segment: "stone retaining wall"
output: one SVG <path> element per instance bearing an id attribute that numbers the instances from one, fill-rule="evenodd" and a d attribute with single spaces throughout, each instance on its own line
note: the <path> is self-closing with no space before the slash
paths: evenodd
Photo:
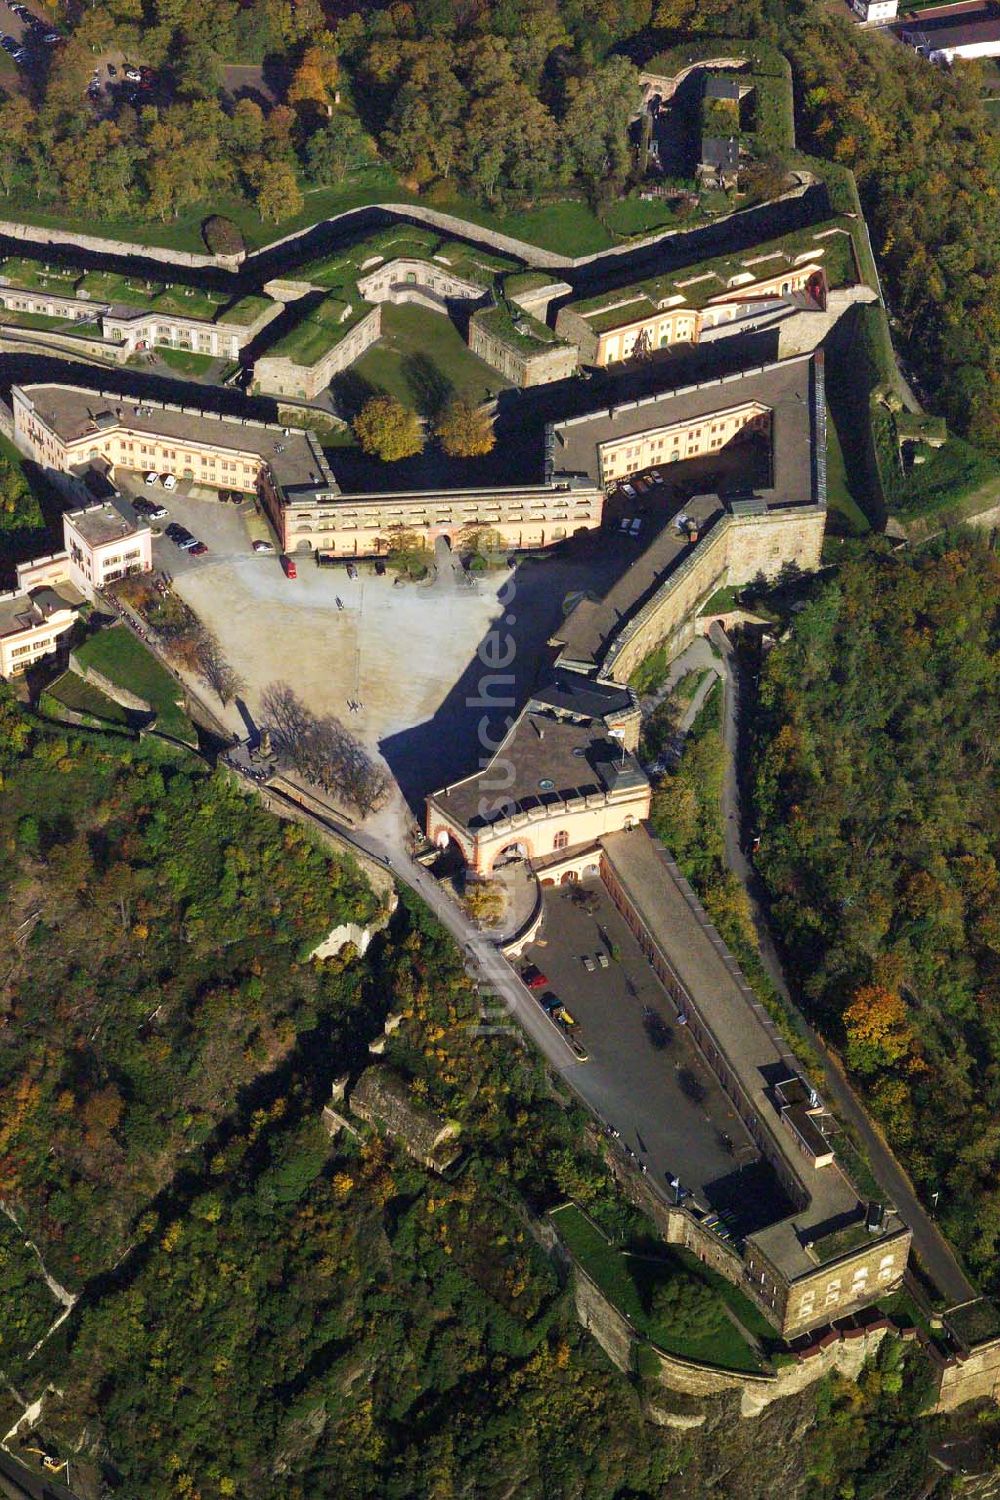
<path id="1" fill-rule="evenodd" d="M 693 615 L 697 607 L 723 585 L 747 584 L 759 573 L 771 578 L 786 564 L 793 561 L 806 573 L 818 568 L 826 517 L 825 506 L 803 505 L 772 511 L 762 517 L 723 517 L 691 550 L 639 612 L 622 627 L 607 650 L 601 674 L 623 684 L 642 660 L 665 640 L 679 648 L 693 632 Z"/>
<path id="2" fill-rule="evenodd" d="M 85 361 L 96 361 L 111 365 L 122 365 L 126 363 L 131 353 L 127 345 L 90 336 L 79 335 L 64 331 L 46 328 L 29 328 L 14 324 L 1 324 L 0 337 L 4 345 L 20 342 L 36 345 Z"/>
<path id="3" fill-rule="evenodd" d="M 101 237 L 57 227 L 46 227 L 11 221 L 0 221 L 0 234 L 18 240 L 41 245 L 74 246 L 104 254 L 124 256 L 134 256 L 191 268 L 219 268 L 236 272 L 245 258 L 245 252 L 237 255 L 221 255 L 201 254 Z"/>
<path id="4" fill-rule="evenodd" d="M 96 669 L 81 664 L 75 652 L 70 652 L 69 665 L 74 672 L 121 706 L 143 712 L 152 714 L 154 709 L 151 703 L 114 682 Z"/>
<path id="5" fill-rule="evenodd" d="M 757 1416 L 773 1402 L 797 1394 L 834 1370 L 849 1380 L 857 1380 L 867 1359 L 877 1351 L 887 1334 L 896 1332 L 888 1319 L 881 1319 L 864 1328 L 831 1329 L 825 1336 L 776 1370 L 760 1372 L 730 1370 L 670 1354 L 641 1337 L 580 1265 L 571 1256 L 575 1310 L 581 1325 L 593 1336 L 617 1368 L 627 1374 L 636 1373 L 638 1348 L 644 1347 L 652 1358 L 656 1381 L 665 1389 L 692 1397 L 709 1397 L 731 1391 L 740 1392 L 740 1416 L 746 1419 Z"/>

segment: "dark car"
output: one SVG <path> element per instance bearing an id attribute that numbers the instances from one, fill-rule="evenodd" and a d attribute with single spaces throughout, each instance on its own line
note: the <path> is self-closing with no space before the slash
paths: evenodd
<path id="1" fill-rule="evenodd" d="M 132 502 L 133 507 L 136 512 L 152 520 L 158 520 L 166 518 L 169 514 L 167 508 L 158 502 L 141 497 L 137 497 Z"/>
<path id="2" fill-rule="evenodd" d="M 172 523 L 166 529 L 166 533 L 177 546 L 186 550 L 194 546 L 197 540 L 192 533 L 178 523 Z"/>
<path id="3" fill-rule="evenodd" d="M 115 65 L 111 63 L 107 63 L 107 73 L 110 78 L 117 78 L 117 69 Z"/>

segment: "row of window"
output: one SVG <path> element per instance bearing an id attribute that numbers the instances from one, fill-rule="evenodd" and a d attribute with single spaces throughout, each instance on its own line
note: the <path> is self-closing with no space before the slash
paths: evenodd
<path id="1" fill-rule="evenodd" d="M 854 1301 L 866 1294 L 869 1275 L 869 1267 L 861 1266 L 854 1271 L 850 1285 L 844 1292 L 842 1278 L 836 1278 L 826 1284 L 823 1307 L 831 1307 L 843 1301 Z M 892 1280 L 895 1273 L 895 1256 L 891 1253 L 882 1257 L 877 1274 L 877 1280 L 883 1284 Z M 797 1314 L 802 1317 L 808 1317 L 814 1310 L 818 1293 L 818 1288 L 811 1288 L 802 1293 Z"/>
<path id="2" fill-rule="evenodd" d="M 43 638 L 12 649 L 11 654 L 12 658 L 20 658 L 30 654 L 35 655 L 45 654 L 54 649 L 54 640 L 49 638 Z"/>

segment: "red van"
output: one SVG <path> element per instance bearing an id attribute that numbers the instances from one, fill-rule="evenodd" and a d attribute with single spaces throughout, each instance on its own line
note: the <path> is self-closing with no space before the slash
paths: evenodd
<path id="1" fill-rule="evenodd" d="M 286 576 L 290 579 L 297 579 L 297 569 L 295 561 L 290 557 L 283 555 L 281 559 L 281 563 Z"/>

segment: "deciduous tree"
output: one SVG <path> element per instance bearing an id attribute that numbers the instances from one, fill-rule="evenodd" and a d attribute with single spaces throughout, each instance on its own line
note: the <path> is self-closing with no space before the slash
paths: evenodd
<path id="1" fill-rule="evenodd" d="M 395 461 L 418 454 L 423 446 L 423 432 L 417 413 L 403 406 L 395 397 L 380 395 L 368 399 L 353 422 L 353 431 L 364 452 L 386 461 Z"/>

